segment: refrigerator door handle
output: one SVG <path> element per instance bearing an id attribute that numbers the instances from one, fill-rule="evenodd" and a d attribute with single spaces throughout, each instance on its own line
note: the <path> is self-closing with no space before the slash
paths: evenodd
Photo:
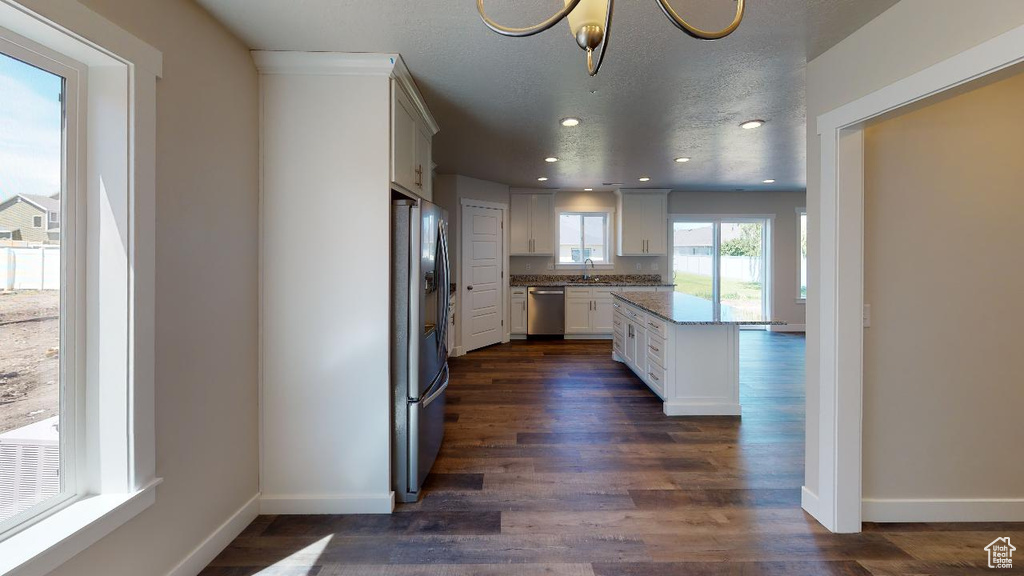
<path id="1" fill-rule="evenodd" d="M 422 408 L 426 408 L 442 394 L 443 394 L 449 385 L 450 375 L 448 366 L 445 364 L 444 373 L 441 385 L 433 392 L 422 401 Z"/>
<path id="2" fill-rule="evenodd" d="M 440 221 L 438 226 L 439 244 L 444 274 L 443 283 L 443 291 L 444 297 L 441 303 L 443 313 L 441 316 L 443 320 L 442 326 L 438 338 L 438 352 L 440 357 L 447 346 L 448 325 L 450 317 L 450 309 L 451 287 L 449 255 L 447 236 L 444 221 Z"/>

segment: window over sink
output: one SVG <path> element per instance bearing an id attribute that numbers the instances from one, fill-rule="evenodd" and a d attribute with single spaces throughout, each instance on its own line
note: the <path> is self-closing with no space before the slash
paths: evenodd
<path id="1" fill-rule="evenodd" d="M 559 212 L 558 217 L 558 251 L 555 263 L 560 267 L 570 267 L 583 266 L 587 259 L 591 260 L 595 267 L 610 267 L 612 263 L 612 246 L 611 229 L 612 215 L 607 212 Z"/>

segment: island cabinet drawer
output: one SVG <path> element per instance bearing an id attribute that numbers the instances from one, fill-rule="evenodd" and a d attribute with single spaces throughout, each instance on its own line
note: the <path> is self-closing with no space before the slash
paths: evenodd
<path id="1" fill-rule="evenodd" d="M 655 393 L 664 398 L 665 390 L 666 370 L 653 362 L 648 362 L 646 368 L 646 374 L 643 378 Z"/>
<path id="2" fill-rule="evenodd" d="M 573 287 L 565 287 L 565 298 L 592 298 L 593 293 L 591 288 Z"/>
<path id="3" fill-rule="evenodd" d="M 617 334 L 624 334 L 625 330 L 626 318 L 621 314 L 617 313 L 613 315 L 612 321 L 613 327 L 613 332 Z"/>
<path id="4" fill-rule="evenodd" d="M 665 321 L 652 315 L 647 315 L 645 327 L 651 333 L 659 336 L 662 338 L 668 338 L 668 326 Z"/>
<path id="5" fill-rule="evenodd" d="M 625 315 L 630 321 L 638 324 L 642 327 L 646 328 L 646 315 L 630 305 L 626 305 L 623 310 Z"/>
<path id="6" fill-rule="evenodd" d="M 615 332 L 613 339 L 613 350 L 619 357 L 623 357 L 624 353 L 624 344 L 625 338 L 624 333 Z"/>
<path id="7" fill-rule="evenodd" d="M 650 360 L 655 363 L 664 371 L 665 361 L 665 349 L 666 345 L 664 340 L 655 334 L 648 332 L 647 345 L 647 354 Z"/>

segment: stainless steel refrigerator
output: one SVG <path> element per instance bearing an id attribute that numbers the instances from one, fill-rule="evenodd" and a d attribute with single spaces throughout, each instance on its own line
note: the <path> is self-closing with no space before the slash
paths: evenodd
<path id="1" fill-rule="evenodd" d="M 424 200 L 400 199 L 392 202 L 392 340 L 393 442 L 392 483 L 398 502 L 418 501 L 423 483 L 438 454 L 444 435 L 446 392 L 449 383 L 447 333 L 450 317 L 450 274 L 447 233 L 447 212 Z"/>

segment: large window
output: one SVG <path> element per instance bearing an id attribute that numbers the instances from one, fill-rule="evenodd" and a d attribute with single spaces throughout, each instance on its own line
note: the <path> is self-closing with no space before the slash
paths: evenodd
<path id="1" fill-rule="evenodd" d="M 807 294 L 807 214 L 805 208 L 798 209 L 799 225 L 799 246 L 798 246 L 800 261 L 798 291 L 797 300 L 806 300 Z"/>
<path id="2" fill-rule="evenodd" d="M 65 161 L 68 156 L 65 128 L 68 122 L 63 104 L 69 91 L 74 92 L 76 79 L 63 76 L 64 70 L 37 56 L 8 46 L 0 46 L 0 161 L 0 226 L 18 232 L 19 242 L 0 247 L 0 387 L 0 535 L 28 519 L 74 495 L 72 455 L 74 444 L 74 367 L 67 362 L 73 355 L 74 342 L 66 336 L 73 321 L 62 288 L 72 281 L 62 257 L 62 240 L 34 230 L 43 227 L 44 216 L 30 211 L 59 210 L 67 187 Z"/>
<path id="3" fill-rule="evenodd" d="M 558 218 L 558 248 L 557 263 L 561 266 L 584 265 L 588 259 L 596 266 L 611 266 L 611 245 L 610 224 L 611 218 L 609 213 L 562 212 Z"/>
<path id="4" fill-rule="evenodd" d="M 677 291 L 712 303 L 716 314 L 724 320 L 761 321 L 769 318 L 769 234 L 770 218 L 677 217 L 672 224 L 673 253 L 672 262 L 674 283 Z"/>

